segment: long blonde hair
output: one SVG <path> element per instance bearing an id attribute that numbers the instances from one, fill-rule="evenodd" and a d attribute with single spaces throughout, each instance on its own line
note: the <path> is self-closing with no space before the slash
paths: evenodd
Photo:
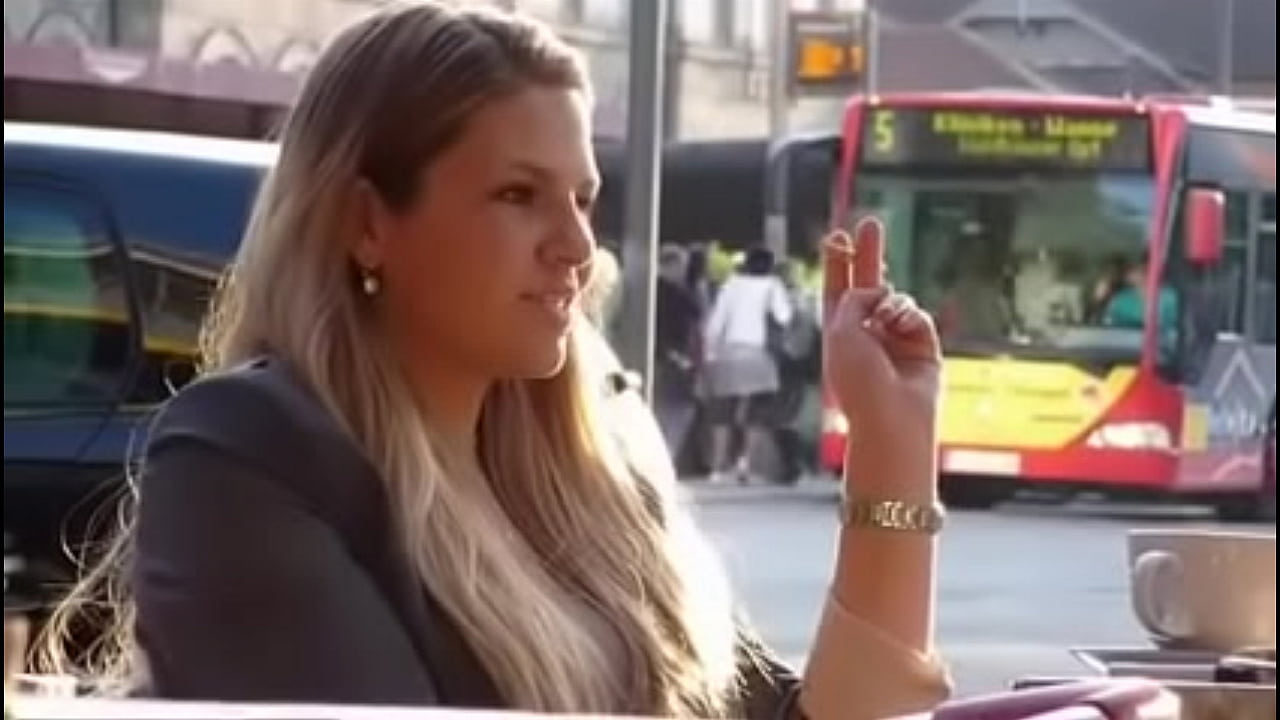
<path id="1" fill-rule="evenodd" d="M 208 372 L 224 370 L 265 352 L 279 358 L 328 406 L 384 478 L 414 568 L 463 633 L 510 707 L 532 711 L 626 712 L 685 717 L 722 717 L 735 705 L 737 640 L 725 581 L 676 500 L 670 467 L 640 470 L 608 424 L 631 421 L 604 408 L 583 322 L 574 331 L 565 368 L 550 380 L 499 380 L 484 399 L 478 441 L 487 483 L 451 482 L 448 449 L 438 445 L 368 316 L 371 306 L 360 294 L 344 234 L 356 182 L 366 178 L 393 207 L 407 205 L 422 169 L 458 136 L 469 116 L 484 103 L 531 85 L 589 89 L 578 55 L 539 25 L 513 16 L 420 2 L 373 15 L 341 33 L 313 69 L 284 127 L 278 161 L 263 185 L 241 247 L 221 285 L 201 343 Z M 583 612 L 598 612 L 623 642 L 621 659 L 582 623 Z M 126 670 L 130 656 L 117 654 L 116 671 Z M 113 648 L 128 650 L 127 627 Z M 107 561 L 119 563 L 128 551 L 123 545 Z"/>

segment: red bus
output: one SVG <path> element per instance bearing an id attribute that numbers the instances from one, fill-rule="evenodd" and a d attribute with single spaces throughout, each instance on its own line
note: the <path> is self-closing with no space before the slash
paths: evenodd
<path id="1" fill-rule="evenodd" d="M 1275 116 L 1214 103 L 997 93 L 904 93 L 854 97 L 844 115 L 834 182 L 833 221 L 849 226 L 866 213 L 885 219 L 891 282 L 914 295 L 936 318 L 946 354 L 940 436 L 943 498 L 954 507 L 986 508 L 1030 487 L 1065 495 L 1081 491 L 1139 498 L 1176 497 L 1213 504 L 1224 517 L 1253 517 L 1263 506 L 1263 458 L 1268 414 L 1275 398 L 1276 273 Z M 831 473 L 842 470 L 848 421 L 828 401 L 824 408 L 819 462 Z"/>

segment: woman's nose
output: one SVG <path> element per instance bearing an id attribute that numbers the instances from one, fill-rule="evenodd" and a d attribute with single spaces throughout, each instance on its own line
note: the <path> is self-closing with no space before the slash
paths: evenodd
<path id="1" fill-rule="evenodd" d="M 588 215 L 575 209 L 558 225 L 554 240 L 548 244 L 548 259 L 556 264 L 577 267 L 586 265 L 594 258 L 595 243 L 594 234 Z"/>

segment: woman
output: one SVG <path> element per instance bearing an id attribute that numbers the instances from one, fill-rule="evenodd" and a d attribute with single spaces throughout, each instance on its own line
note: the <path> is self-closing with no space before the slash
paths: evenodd
<path id="1" fill-rule="evenodd" d="M 772 432 L 772 406 L 780 385 L 778 364 L 769 345 L 771 327 L 787 327 L 794 312 L 787 289 L 776 273 L 772 251 L 766 248 L 754 248 L 747 252 L 740 268 L 729 277 L 716 296 L 704 329 L 704 384 L 708 398 L 709 421 L 712 427 L 712 482 L 722 482 L 735 475 L 740 482 L 747 482 L 751 474 L 750 461 Z M 736 462 L 729 457 L 735 434 L 743 438 Z"/>
<path id="2" fill-rule="evenodd" d="M 341 33 L 313 69 L 285 126 L 278 161 L 262 191 L 249 230 L 215 306 L 206 339 L 207 374 L 170 401 L 154 422 L 146 448 L 129 566 L 133 606 L 115 608 L 137 635 L 117 638 L 114 670 L 148 677 L 149 693 L 172 698 L 469 706 L 686 717 L 776 717 L 799 705 L 812 719 L 869 717 L 927 708 L 947 689 L 931 653 L 933 537 L 850 522 L 825 619 L 804 681 L 787 674 L 734 618 L 725 587 L 673 494 L 670 464 L 629 443 L 637 406 L 603 402 L 600 340 L 576 308 L 595 247 L 587 220 L 600 183 L 592 157 L 587 78 L 577 57 L 542 28 L 516 18 L 426 3 L 379 14 Z M 858 454 L 856 497 L 927 505 L 934 497 L 931 434 L 938 358 L 932 332 L 908 302 L 871 290 L 847 293 L 833 327 L 829 357 L 842 368 L 831 379 L 875 454 Z M 854 376 L 876 387 L 850 393 Z"/>

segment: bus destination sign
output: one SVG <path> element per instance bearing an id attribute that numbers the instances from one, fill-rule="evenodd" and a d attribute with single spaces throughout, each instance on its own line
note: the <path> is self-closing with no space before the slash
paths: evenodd
<path id="1" fill-rule="evenodd" d="M 1144 116 L 1067 113 L 1048 110 L 1005 110 L 896 108 L 878 107 L 869 110 L 862 134 L 863 162 L 870 167 L 922 166 L 969 168 L 990 167 L 1039 167 L 1104 170 L 1148 170 L 1151 164 L 1149 120 Z"/>

